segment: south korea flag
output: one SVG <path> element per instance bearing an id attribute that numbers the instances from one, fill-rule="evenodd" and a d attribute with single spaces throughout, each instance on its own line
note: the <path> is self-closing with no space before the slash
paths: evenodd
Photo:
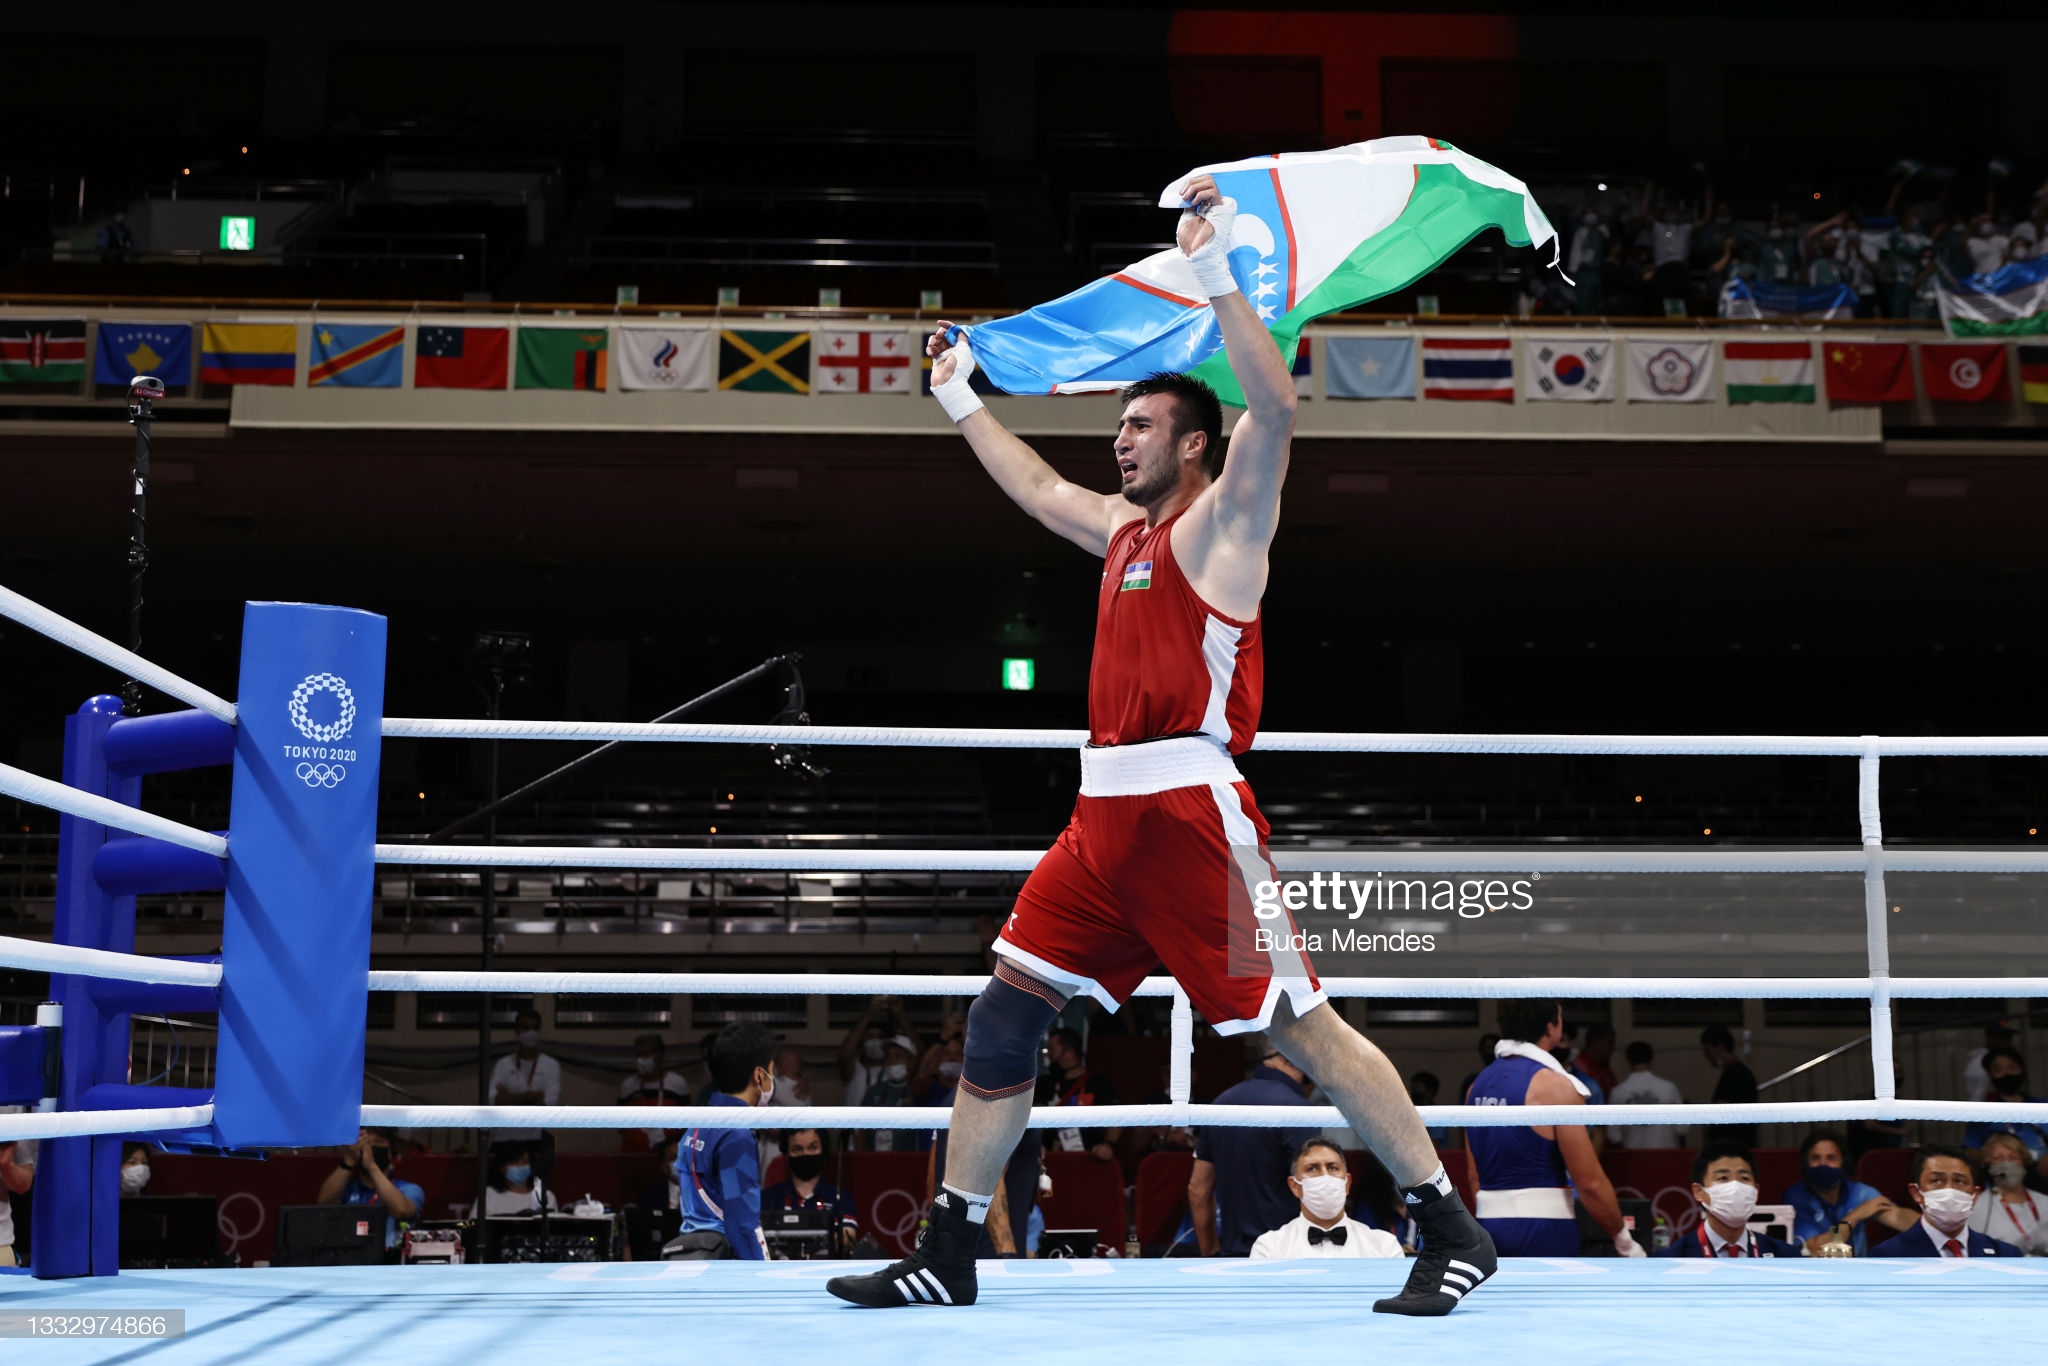
<path id="1" fill-rule="evenodd" d="M 1606 338 L 1532 339 L 1525 341 L 1525 401 L 1606 401 L 1612 398 L 1612 344 Z"/>

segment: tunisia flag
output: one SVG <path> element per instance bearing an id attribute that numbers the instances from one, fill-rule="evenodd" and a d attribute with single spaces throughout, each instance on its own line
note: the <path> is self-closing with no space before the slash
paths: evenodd
<path id="1" fill-rule="evenodd" d="M 1961 344 L 1923 343 L 1921 347 L 1921 367 L 1928 398 L 1935 402 L 2006 402 L 2010 396 L 2006 364 L 2006 345 L 2002 342 Z"/>
<path id="2" fill-rule="evenodd" d="M 1915 398 L 1912 375 L 1908 362 L 1908 345 L 1900 342 L 1859 343 L 1829 342 L 1823 348 L 1828 399 L 1832 404 L 1910 402 Z"/>

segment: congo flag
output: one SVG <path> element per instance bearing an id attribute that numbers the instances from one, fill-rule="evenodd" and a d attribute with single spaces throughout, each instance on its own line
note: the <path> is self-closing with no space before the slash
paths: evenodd
<path id="1" fill-rule="evenodd" d="M 404 327 L 316 322 L 313 328 L 311 362 L 308 373 L 309 386 L 396 388 L 401 386 Z"/>

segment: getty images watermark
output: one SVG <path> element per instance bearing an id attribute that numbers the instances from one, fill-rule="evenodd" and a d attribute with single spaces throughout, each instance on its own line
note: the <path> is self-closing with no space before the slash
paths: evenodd
<path id="1" fill-rule="evenodd" d="M 1435 953 L 1438 932 L 1447 927 L 1433 919 L 1448 913 L 1464 920 L 1479 920 L 1500 911 L 1526 911 L 1534 907 L 1536 873 L 1525 879 L 1462 879 L 1389 878 L 1377 873 L 1366 879 L 1319 871 L 1254 882 L 1245 910 L 1232 916 L 1232 948 L 1244 948 L 1261 958 L 1276 952 Z M 1384 925 L 1385 917 L 1432 917 L 1420 925 Z"/>

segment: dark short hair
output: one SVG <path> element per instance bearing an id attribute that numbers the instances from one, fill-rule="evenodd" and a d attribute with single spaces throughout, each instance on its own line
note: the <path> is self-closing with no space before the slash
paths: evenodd
<path id="1" fill-rule="evenodd" d="M 1418 1085 L 1432 1095 L 1439 1093 L 1441 1088 L 1441 1082 L 1435 1073 L 1425 1070 L 1418 1070 L 1409 1077 L 1410 1085 Z"/>
<path id="2" fill-rule="evenodd" d="M 519 1010 L 515 1015 L 515 1025 L 530 1018 L 537 1027 L 541 1022 L 541 1016 L 536 1008 L 529 1006 Z"/>
<path id="3" fill-rule="evenodd" d="M 652 1032 L 639 1035 L 634 1039 L 634 1050 L 650 1049 L 656 1052 L 665 1053 L 665 1041 L 661 1035 Z"/>
<path id="4" fill-rule="evenodd" d="M 1704 1176 L 1713 1162 L 1727 1158 L 1739 1158 L 1749 1166 L 1752 1177 L 1756 1177 L 1756 1163 L 1752 1151 L 1745 1145 L 1728 1141 L 1714 1141 L 1706 1144 L 1695 1157 L 1691 1170 L 1691 1179 L 1694 1184 L 1704 1185 Z"/>
<path id="5" fill-rule="evenodd" d="M 1947 1144 L 1926 1144 L 1916 1150 L 1909 1164 L 1908 1176 L 1911 1183 L 1918 1184 L 1927 1160 L 1934 1157 L 1950 1158 L 1961 1162 L 1970 1169 L 1973 1183 L 1977 1182 L 1976 1168 L 1971 1162 L 1966 1151 L 1960 1147 Z"/>
<path id="6" fill-rule="evenodd" d="M 1307 1139 L 1299 1146 L 1290 1161 L 1290 1174 L 1296 1169 L 1309 1152 L 1318 1148 L 1327 1149 L 1337 1154 L 1345 1164 L 1348 1171 L 1348 1162 L 1338 1144 L 1325 1137 L 1318 1136 Z"/>
<path id="7" fill-rule="evenodd" d="M 1733 1033 L 1724 1025 L 1715 1024 L 1703 1028 L 1699 1037 L 1701 1044 L 1721 1047 L 1733 1051 L 1735 1044 Z"/>
<path id="8" fill-rule="evenodd" d="M 1981 1061 L 1988 1074 L 1989 1065 L 1995 1060 L 2002 1059 L 2011 1061 L 2018 1066 L 2022 1075 L 2025 1075 L 2028 1069 L 2023 1055 L 2015 1048 L 2004 1046 L 1987 1049 Z"/>
<path id="9" fill-rule="evenodd" d="M 1561 1004 L 1555 999 L 1535 1000 L 1503 1000 L 1497 1004 L 1497 1023 L 1504 1038 L 1533 1043 L 1539 1040 L 1552 1024 L 1559 1021 L 1561 1014 Z"/>
<path id="10" fill-rule="evenodd" d="M 1638 1040 L 1628 1045 L 1625 1051 L 1626 1061 L 1633 1066 L 1646 1066 L 1652 1062 L 1655 1056 L 1653 1046 L 1646 1041 Z"/>
<path id="11" fill-rule="evenodd" d="M 1219 477 L 1225 464 L 1225 450 L 1222 439 L 1222 404 L 1211 386 L 1187 374 L 1163 371 L 1154 373 L 1122 390 L 1118 396 L 1125 405 L 1139 398 L 1157 394 L 1171 395 L 1175 401 L 1175 440 L 1191 432 L 1200 431 L 1206 435 L 1202 466 L 1211 479 Z"/>
<path id="12" fill-rule="evenodd" d="M 711 1074 L 718 1091 L 727 1094 L 736 1094 L 746 1089 L 756 1070 L 770 1067 L 776 1041 L 762 1025 L 749 1021 L 737 1021 L 724 1026 L 718 1033 L 711 1052 Z"/>
<path id="13" fill-rule="evenodd" d="M 1085 1054 L 1083 1037 L 1080 1032 L 1070 1027 L 1062 1026 L 1051 1031 L 1050 1037 L 1053 1042 L 1072 1049 L 1078 1054 Z"/>
<path id="14" fill-rule="evenodd" d="M 1846 1145 L 1840 1136 L 1833 1131 L 1823 1130 L 1816 1130 L 1808 1133 L 1802 1140 L 1798 1149 L 1798 1157 L 1802 1167 L 1808 1163 L 1813 1148 L 1823 1142 L 1832 1142 L 1843 1155 L 1846 1162 L 1847 1152 Z"/>
<path id="15" fill-rule="evenodd" d="M 818 1137 L 822 1152 L 830 1153 L 830 1142 L 824 1131 L 808 1127 L 784 1131 L 778 1137 L 778 1147 L 786 1154 L 791 1144 L 798 1135 L 805 1133 L 812 1133 Z"/>
<path id="16" fill-rule="evenodd" d="M 1613 1040 L 1617 1036 L 1611 1024 L 1596 1022 L 1588 1025 L 1585 1032 L 1585 1041 L 1589 1044 L 1602 1039 Z"/>

